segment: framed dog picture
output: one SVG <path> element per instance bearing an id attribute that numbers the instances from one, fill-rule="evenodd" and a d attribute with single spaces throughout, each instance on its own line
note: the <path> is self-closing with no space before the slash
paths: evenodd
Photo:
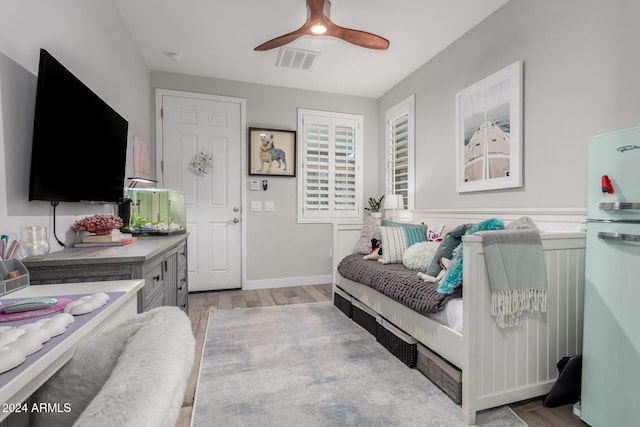
<path id="1" fill-rule="evenodd" d="M 249 175 L 279 176 L 296 177 L 296 131 L 259 128 L 249 127 Z"/>

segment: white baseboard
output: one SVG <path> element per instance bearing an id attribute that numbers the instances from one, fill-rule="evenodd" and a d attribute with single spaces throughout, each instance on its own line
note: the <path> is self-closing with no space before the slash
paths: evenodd
<path id="1" fill-rule="evenodd" d="M 247 280 L 243 287 L 243 290 L 253 290 L 275 288 L 280 288 L 298 286 L 323 284 L 332 283 L 332 277 L 331 273 L 326 275 L 296 277 L 290 277 L 270 279 L 251 280 Z"/>

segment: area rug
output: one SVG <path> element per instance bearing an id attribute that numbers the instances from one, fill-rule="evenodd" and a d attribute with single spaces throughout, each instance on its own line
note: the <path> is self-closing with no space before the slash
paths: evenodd
<path id="1" fill-rule="evenodd" d="M 329 302 L 230 310 L 211 310 L 192 416 L 192 426 L 445 426 L 464 426 L 462 410 L 416 369 L 409 369 L 377 342 L 374 337 L 344 315 Z M 476 423 L 481 426 L 518 427 L 526 425 L 506 407 L 479 412 Z"/>

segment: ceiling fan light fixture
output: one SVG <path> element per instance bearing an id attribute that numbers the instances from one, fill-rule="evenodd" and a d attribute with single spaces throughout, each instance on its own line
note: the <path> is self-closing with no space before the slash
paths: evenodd
<path id="1" fill-rule="evenodd" d="M 313 34 L 320 35 L 325 34 L 327 30 L 327 28 L 324 24 L 320 23 L 317 23 L 311 27 L 311 31 Z"/>
<path id="2" fill-rule="evenodd" d="M 296 30 L 267 41 L 254 48 L 255 51 L 264 51 L 279 48 L 292 42 L 303 36 L 313 36 L 322 35 L 337 38 L 357 46 L 364 48 L 378 50 L 386 50 L 389 46 L 389 41 L 381 36 L 364 31 L 338 26 L 330 18 L 330 12 L 331 4 L 330 0 L 306 0 L 307 6 L 307 18 L 304 24 Z"/>

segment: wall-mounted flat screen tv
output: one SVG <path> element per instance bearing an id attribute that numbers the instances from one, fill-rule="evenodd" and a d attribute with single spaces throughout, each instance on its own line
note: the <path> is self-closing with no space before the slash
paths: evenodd
<path id="1" fill-rule="evenodd" d="M 77 202 L 81 201 L 115 203 L 122 199 L 124 185 L 128 122 L 77 78 L 49 53 L 41 48 L 37 86 L 30 177 L 29 200 L 41 200 L 55 202 Z"/>

